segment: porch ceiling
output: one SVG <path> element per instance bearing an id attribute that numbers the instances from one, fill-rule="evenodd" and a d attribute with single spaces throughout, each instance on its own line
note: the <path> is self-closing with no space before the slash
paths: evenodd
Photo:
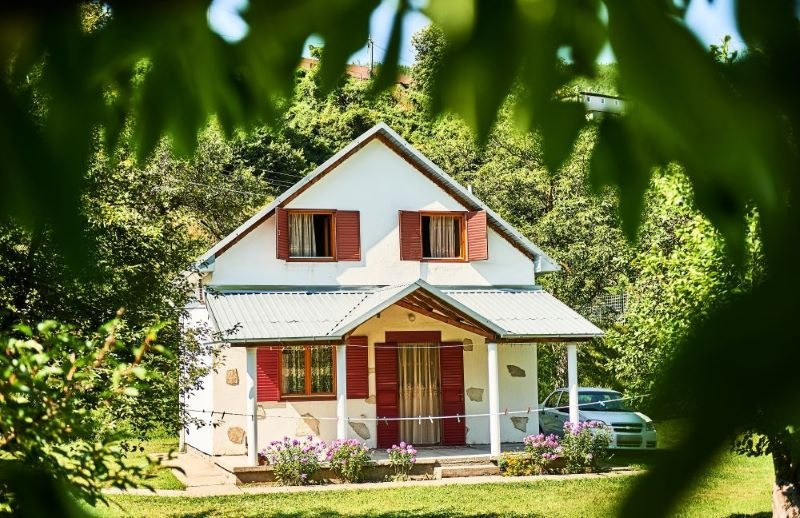
<path id="1" fill-rule="evenodd" d="M 545 291 L 537 288 L 439 288 L 419 280 L 405 285 L 384 287 L 363 287 L 355 289 L 310 288 L 298 289 L 229 290 L 208 295 L 207 306 L 218 330 L 227 331 L 226 340 L 233 343 L 310 341 L 333 343 L 340 342 L 357 327 L 390 306 L 395 305 L 485 337 L 489 340 L 504 342 L 582 341 L 603 335 L 602 331 L 576 312 Z"/>

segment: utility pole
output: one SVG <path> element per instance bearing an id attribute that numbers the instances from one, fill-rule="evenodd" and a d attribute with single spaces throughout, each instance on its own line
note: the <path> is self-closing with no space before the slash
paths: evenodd
<path id="1" fill-rule="evenodd" d="M 369 51 L 369 75 L 371 79 L 373 75 L 374 59 L 374 45 L 372 40 L 371 35 L 369 35 L 367 44 Z"/>

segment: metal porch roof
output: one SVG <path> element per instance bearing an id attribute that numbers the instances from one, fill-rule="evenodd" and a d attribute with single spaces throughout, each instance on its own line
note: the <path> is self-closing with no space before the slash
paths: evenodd
<path id="1" fill-rule="evenodd" d="M 504 341 L 541 339 L 587 339 L 603 335 L 602 331 L 575 311 L 542 289 L 513 289 L 495 288 L 441 289 L 419 280 L 406 285 L 345 290 L 310 288 L 294 290 L 271 290 L 225 291 L 207 295 L 207 305 L 219 331 L 225 333 L 226 339 L 233 342 L 338 341 L 370 318 L 416 290 L 423 290 L 457 311 L 478 322 Z"/>

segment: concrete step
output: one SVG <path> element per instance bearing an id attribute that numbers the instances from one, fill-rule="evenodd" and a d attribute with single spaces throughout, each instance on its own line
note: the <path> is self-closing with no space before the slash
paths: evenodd
<path id="1" fill-rule="evenodd" d="M 441 457 L 436 459 L 436 463 L 441 466 L 452 466 L 475 465 L 477 464 L 482 465 L 491 463 L 491 457 L 488 455 L 466 455 L 464 456 L 459 456 Z"/>
<path id="2" fill-rule="evenodd" d="M 445 478 L 472 477 L 476 476 L 499 475 L 500 471 L 497 465 L 490 463 L 484 464 L 449 465 L 434 468 L 434 478 L 440 479 Z"/>

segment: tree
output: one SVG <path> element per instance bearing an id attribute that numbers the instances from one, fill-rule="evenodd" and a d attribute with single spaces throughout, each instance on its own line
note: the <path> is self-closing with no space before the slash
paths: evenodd
<path id="1" fill-rule="evenodd" d="M 594 187 L 612 186 L 618 189 L 622 222 L 629 237 L 636 236 L 652 174 L 679 163 L 693 189 L 696 207 L 720 233 L 730 256 L 741 264 L 747 251 L 747 216 L 755 209 L 759 217 L 766 275 L 761 283 L 721 304 L 693 328 L 658 382 L 654 405 L 667 405 L 680 396 L 696 431 L 674 457 L 664 457 L 639 483 L 622 512 L 632 516 L 646 509 L 663 513 L 708 461 L 711 452 L 758 418 L 755 410 L 723 414 L 695 400 L 698 392 L 713 400 L 736 398 L 744 409 L 756 409 L 776 423 L 794 424 L 800 396 L 791 384 L 800 360 L 800 349 L 785 346 L 799 339 L 789 308 L 800 285 L 794 266 L 800 262 L 798 200 L 798 77 L 792 64 L 800 57 L 800 35 L 794 2 L 741 0 L 736 5 L 737 26 L 749 50 L 728 72 L 721 69 L 683 22 L 688 5 L 662 0 L 629 3 L 621 0 L 562 2 L 470 1 L 454 12 L 450 1 L 433 0 L 425 11 L 442 28 L 448 46 L 430 89 L 432 113 L 456 112 L 485 144 L 511 89 L 523 85 L 525 94 L 516 98 L 514 119 L 525 129 L 541 132 L 544 166 L 553 171 L 567 160 L 586 122 L 581 106 L 558 95 L 575 77 L 594 75 L 597 55 L 609 40 L 619 64 L 618 84 L 631 106 L 624 117 L 602 120 L 590 163 Z M 248 36 L 231 45 L 208 30 L 205 2 L 143 6 L 120 2 L 103 3 L 112 16 L 92 31 L 85 28 L 77 3 L 59 4 L 57 11 L 37 4 L 4 7 L 3 20 L 19 29 L 0 41 L 0 55 L 6 80 L 0 85 L 0 142 L 4 159 L 0 174 L 0 215 L 32 228 L 44 222 L 66 260 L 78 265 L 82 250 L 78 204 L 97 128 L 102 127 L 104 143 L 112 149 L 130 117 L 136 117 L 132 138 L 140 157 L 149 156 L 166 133 L 178 152 L 186 155 L 195 149 L 197 132 L 214 113 L 226 133 L 279 116 L 293 88 L 293 71 L 307 36 L 319 33 L 325 41 L 318 85 L 324 94 L 336 89 L 346 58 L 365 43 L 376 0 L 335 2 L 306 1 L 276 5 L 255 2 L 244 15 L 250 27 Z M 389 88 L 396 70 L 403 19 L 417 4 L 400 1 L 393 22 L 388 51 L 373 90 Z M 740 380 L 769 380 L 772 399 L 764 403 L 753 383 Z M 729 320 L 757 322 L 741 330 L 730 327 Z M 790 493 L 781 505 L 797 512 Z M 572 64 L 565 68 L 559 58 L 566 49 Z M 762 344 L 755 360 L 749 352 L 755 341 Z M 355 118 L 366 121 L 371 113 L 366 109 Z"/>
<path id="2" fill-rule="evenodd" d="M 0 512 L 44 516 L 80 515 L 76 501 L 64 496 L 68 494 L 94 504 L 97 500 L 105 501 L 101 489 L 110 486 L 123 488 L 136 486 L 156 468 L 157 463 L 151 460 L 145 466 L 125 464 L 128 445 L 121 441 L 121 434 L 103 425 L 103 415 L 113 412 L 124 397 L 137 398 L 141 387 L 152 381 L 152 374 L 141 365 L 146 354 L 166 351 L 156 341 L 157 326 L 145 331 L 141 345 L 130 349 L 134 359 L 130 362 L 120 361 L 116 356 L 128 348 L 117 337 L 123 321 L 115 319 L 103 326 L 96 335 L 81 337 L 70 327 L 51 321 L 41 323 L 34 329 L 24 326 L 15 327 L 15 336 L 4 335 L 0 342 L 0 475 Z M 42 490 L 52 493 L 43 499 Z"/>

